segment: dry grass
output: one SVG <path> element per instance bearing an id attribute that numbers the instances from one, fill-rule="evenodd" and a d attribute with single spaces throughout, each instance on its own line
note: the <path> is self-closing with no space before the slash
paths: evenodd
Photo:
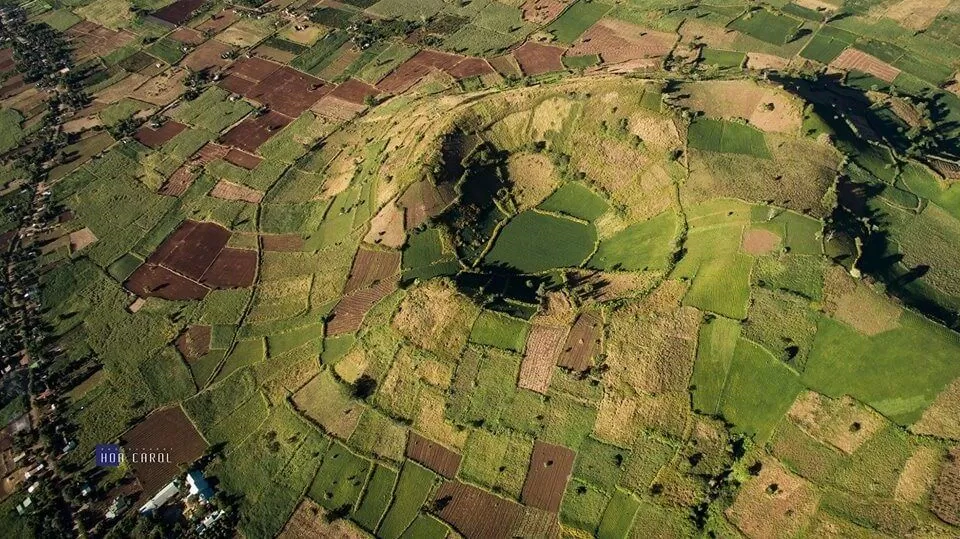
<path id="1" fill-rule="evenodd" d="M 404 228 L 404 210 L 392 203 L 387 203 L 370 222 L 370 230 L 363 240 L 368 243 L 376 244 L 394 248 L 398 248 L 402 247 L 406 239 Z"/>
<path id="2" fill-rule="evenodd" d="M 819 494 L 815 486 L 803 479 L 790 473 L 778 462 L 771 459 L 766 459 L 758 475 L 747 482 L 741 489 L 734 503 L 726 512 L 727 517 L 747 536 L 753 538 L 777 538 L 796 537 L 806 528 L 816 510 L 819 500 Z"/>
<path id="3" fill-rule="evenodd" d="M 533 324 L 526 344 L 525 353 L 520 369 L 518 387 L 546 394 L 549 388 L 555 366 L 567 332 L 566 327 L 557 327 L 538 324 Z"/>
<path id="4" fill-rule="evenodd" d="M 448 283 L 439 281 L 430 281 L 424 285 L 411 290 L 399 308 L 393 322 L 395 328 L 416 344 L 421 347 L 445 357 L 458 357 L 467 340 L 469 329 L 479 313 L 478 308 L 467 298 L 461 295 Z"/>
<path id="5" fill-rule="evenodd" d="M 137 73 L 131 73 L 119 81 L 98 92 L 94 96 L 97 101 L 101 101 L 107 103 L 115 103 L 127 97 L 138 95 L 133 91 L 144 84 L 150 77 Z"/>
<path id="6" fill-rule="evenodd" d="M 621 446 L 628 447 L 632 446 L 639 433 L 633 420 L 637 410 L 638 404 L 637 398 L 614 391 L 607 390 L 604 395 L 599 405 L 599 409 L 594 427 L 594 434 L 599 438 Z"/>
<path id="7" fill-rule="evenodd" d="M 956 526 L 960 526 L 960 448 L 955 447 L 950 451 L 934 486 L 931 510 L 944 521 Z"/>
<path id="8" fill-rule="evenodd" d="M 417 416 L 414 420 L 413 426 L 425 436 L 445 446 L 462 451 L 469 433 L 467 429 L 455 426 L 444 418 L 444 411 L 446 403 L 446 398 L 444 394 L 423 388 L 419 393 L 419 408 Z"/>
<path id="9" fill-rule="evenodd" d="M 735 31 L 729 30 L 721 26 L 700 21 L 694 18 L 687 18 L 678 30 L 681 36 L 681 42 L 686 43 L 691 43 L 695 41 L 701 42 L 712 48 L 725 49 L 729 49 L 734 43 L 740 33 Z"/>
<path id="10" fill-rule="evenodd" d="M 911 426 L 910 430 L 916 434 L 929 435 L 956 440 L 960 440 L 960 422 L 958 418 L 960 414 L 960 378 L 956 379 L 941 392 L 933 403 L 924 412 L 920 420 Z"/>
<path id="11" fill-rule="evenodd" d="M 860 332 L 866 335 L 874 335 L 897 328 L 902 312 L 901 308 L 885 297 L 872 290 L 869 286 L 861 282 L 857 284 L 856 289 L 842 296 L 837 300 L 835 318 L 850 325 Z"/>
<path id="12" fill-rule="evenodd" d="M 747 53 L 747 68 L 755 70 L 762 70 L 766 69 L 783 70 L 787 68 L 790 62 L 789 59 L 774 55 L 752 52 Z"/>
<path id="13" fill-rule="evenodd" d="M 530 138 L 533 140 L 543 140 L 546 134 L 550 132 L 560 133 L 562 129 L 563 124 L 574 109 L 574 101 L 565 98 L 555 97 L 546 100 L 539 104 L 533 111 L 533 115 L 530 124 Z"/>
<path id="14" fill-rule="evenodd" d="M 923 504 L 935 482 L 938 474 L 942 455 L 940 450 L 930 447 L 919 447 L 905 463 L 896 487 L 895 494 L 897 499 L 908 503 Z"/>
<path id="15" fill-rule="evenodd" d="M 857 402 L 849 396 L 833 399 L 808 390 L 799 396 L 788 411 L 787 416 L 791 421 L 810 435 L 821 442 L 834 447 L 848 454 L 852 453 L 875 434 L 886 426 L 886 420 L 879 414 Z"/>
<path id="16" fill-rule="evenodd" d="M 520 209 L 526 209 L 537 205 L 549 196 L 559 184 L 552 162 L 546 155 L 529 153 L 512 154 L 508 162 L 508 173 L 510 178 L 514 183 L 513 191 Z"/>
<path id="17" fill-rule="evenodd" d="M 319 537 L 330 539 L 365 539 L 367 535 L 349 520 L 340 518 L 332 521 L 328 520 L 327 510 L 305 497 L 277 537 L 277 539 L 305 539 Z"/>
<path id="18" fill-rule="evenodd" d="M 702 110 L 708 117 L 727 119 L 743 119 L 760 130 L 772 132 L 797 133 L 801 124 L 801 107 L 798 101 L 782 90 L 749 80 L 733 80 L 729 81 L 710 81 L 684 85 L 682 92 L 690 97 L 680 100 L 683 104 L 695 110 Z"/>
<path id="19" fill-rule="evenodd" d="M 89 228 L 84 228 L 69 234 L 69 242 L 71 253 L 74 253 L 97 241 L 97 238 Z"/>
<path id="20" fill-rule="evenodd" d="M 346 382 L 352 384 L 365 372 L 369 364 L 364 351 L 361 347 L 357 347 L 352 350 L 335 364 L 334 370 L 339 377 Z"/>
<path id="21" fill-rule="evenodd" d="M 925 30 L 936 18 L 939 13 L 950 4 L 951 0 L 902 0 L 886 10 L 885 16 L 896 21 L 902 26 L 911 30 L 918 31 Z"/>
<path id="22" fill-rule="evenodd" d="M 162 106 L 170 103 L 180 96 L 184 89 L 183 82 L 187 75 L 187 69 L 172 68 L 152 78 L 136 89 L 135 94 L 139 100 L 144 101 L 157 106 Z"/>

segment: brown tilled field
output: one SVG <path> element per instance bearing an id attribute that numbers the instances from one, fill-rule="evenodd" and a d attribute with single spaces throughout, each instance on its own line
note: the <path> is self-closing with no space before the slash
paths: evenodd
<path id="1" fill-rule="evenodd" d="M 562 71 L 565 69 L 562 62 L 562 57 L 565 51 L 563 48 L 540 44 L 531 42 L 527 42 L 512 52 L 514 56 L 524 74 L 530 76 L 534 76 L 551 72 Z"/>
<path id="2" fill-rule="evenodd" d="M 257 57 L 250 57 L 237 60 L 228 70 L 229 74 L 243 78 L 257 83 L 262 81 L 282 67 L 280 64 Z"/>
<path id="3" fill-rule="evenodd" d="M 211 330 L 211 326 L 201 325 L 196 325 L 188 328 L 177 338 L 176 343 L 177 348 L 183 356 L 188 361 L 196 359 L 208 353 L 210 349 Z"/>
<path id="4" fill-rule="evenodd" d="M 333 87 L 320 79 L 301 73 L 295 69 L 284 66 L 277 70 L 261 81 L 247 92 L 245 96 L 255 101 L 268 105 L 271 109 L 291 117 L 297 117 L 304 111 L 308 109 L 322 97 L 332 91 Z"/>
<path id="5" fill-rule="evenodd" d="M 135 133 L 134 138 L 144 145 L 154 149 L 158 148 L 171 139 L 183 131 L 187 129 L 186 125 L 171 120 L 165 122 L 158 128 L 154 129 L 148 125 L 144 125 Z"/>
<path id="6" fill-rule="evenodd" d="M 545 24 L 555 19 L 571 2 L 568 0 L 525 0 L 520 7 L 523 20 L 539 24 Z"/>
<path id="7" fill-rule="evenodd" d="M 193 14 L 204 2 L 204 0 L 177 0 L 177 1 L 162 8 L 154 12 L 152 16 L 163 21 L 176 25 L 181 25 L 187 22 L 192 18 Z"/>
<path id="8" fill-rule="evenodd" d="M 486 75 L 495 73 L 495 71 L 485 59 L 481 58 L 465 58 L 451 68 L 444 70 L 449 74 L 458 80 L 470 77 Z"/>
<path id="9" fill-rule="evenodd" d="M 291 118 L 274 111 L 270 111 L 260 116 L 246 119 L 231 129 L 220 138 L 220 142 L 227 146 L 232 146 L 251 153 L 256 152 L 257 148 L 287 125 L 292 122 Z"/>
<path id="10" fill-rule="evenodd" d="M 190 46 L 196 46 L 204 42 L 206 39 L 202 33 L 194 29 L 185 27 L 179 27 L 171 33 L 168 37 Z"/>
<path id="11" fill-rule="evenodd" d="M 399 273 L 401 257 L 401 253 L 397 251 L 385 251 L 360 248 L 355 256 L 348 280 L 344 289 L 344 294 L 348 294 L 356 290 L 376 284 L 391 277 L 395 277 Z"/>
<path id="12" fill-rule="evenodd" d="M 230 149 L 223 158 L 227 162 L 248 170 L 251 170 L 257 167 L 262 161 L 261 157 L 235 149 Z"/>
<path id="13" fill-rule="evenodd" d="M 403 194 L 398 201 L 400 206 L 405 209 L 405 229 L 410 230 L 420 225 L 430 218 L 438 214 L 449 204 L 453 201 L 455 194 L 452 189 L 445 185 L 437 186 L 432 182 L 424 180 L 411 185 Z"/>
<path id="14" fill-rule="evenodd" d="M 437 491 L 434 497 L 434 505 L 438 508 L 436 514 L 453 527 L 466 538 L 535 537 L 552 538 L 560 536 L 556 516 L 524 507 L 511 500 L 504 499 L 480 488 L 457 481 L 446 481 Z"/>
<path id="15" fill-rule="evenodd" d="M 677 38 L 676 34 L 650 30 L 625 22 L 612 19 L 603 19 L 592 26 L 574 45 L 567 53 L 567 56 L 598 55 L 605 64 L 616 64 L 639 59 L 664 57 L 670 53 Z"/>
<path id="16" fill-rule="evenodd" d="M 583 313 L 575 322 L 568 335 L 557 363 L 558 366 L 578 371 L 584 371 L 593 366 L 593 358 L 600 349 L 600 342 L 602 326 L 602 320 L 593 314 Z"/>
<path id="17" fill-rule="evenodd" d="M 392 292 L 397 289 L 397 282 L 393 280 L 385 280 L 376 285 L 358 290 L 342 298 L 331 314 L 326 327 L 327 335 L 332 336 L 354 332 L 359 328 L 365 315 L 374 305 Z"/>
<path id="18" fill-rule="evenodd" d="M 153 412 L 142 421 L 122 435 L 120 439 L 126 457 L 131 464 L 134 473 L 147 496 L 151 496 L 166 484 L 180 474 L 179 464 L 190 464 L 201 456 L 208 445 L 178 405 Z M 152 463 L 132 462 L 134 453 L 142 452 L 167 453 L 169 463 Z"/>
<path id="19" fill-rule="evenodd" d="M 367 98 L 372 98 L 377 96 L 380 92 L 376 87 L 361 81 L 351 78 L 337 86 L 330 94 L 332 97 L 336 97 L 343 100 L 360 105 L 365 104 Z"/>
<path id="20" fill-rule="evenodd" d="M 332 519 L 326 510 L 308 498 L 304 498 L 277 537 L 277 539 L 311 539 L 316 538 L 339 539 L 364 539 L 369 536 L 357 528 L 355 524 L 346 519 Z"/>
<path id="21" fill-rule="evenodd" d="M 210 196 L 225 200 L 238 201 L 242 201 L 257 205 L 264 197 L 262 192 L 243 185 L 237 184 L 223 180 L 220 180 L 210 192 Z"/>
<path id="22" fill-rule="evenodd" d="M 445 477 L 451 479 L 455 477 L 460 467 L 461 455 L 412 431 L 410 431 L 405 453 L 407 457 L 419 463 Z"/>
<path id="23" fill-rule="evenodd" d="M 253 87 L 255 86 L 256 82 L 233 74 L 228 74 L 219 81 L 218 85 L 229 92 L 243 96 L 250 92 Z"/>
<path id="24" fill-rule="evenodd" d="M 107 54 L 131 42 L 136 38 L 132 33 L 125 31 L 115 31 L 89 21 L 81 21 L 64 32 L 67 39 L 75 45 L 74 57 L 77 62 L 81 62 L 86 59 Z"/>
<path id="25" fill-rule="evenodd" d="M 546 394 L 549 388 L 555 366 L 563 345 L 567 330 L 566 328 L 534 324 L 529 334 L 523 360 L 521 364 L 518 382 L 518 387 Z"/>
<path id="26" fill-rule="evenodd" d="M 176 231 L 161 244 L 147 260 L 150 263 L 162 265 L 191 279 L 198 281 L 220 252 L 225 246 L 231 235 L 230 231 L 215 223 L 190 221 L 188 220 Z"/>
<path id="27" fill-rule="evenodd" d="M 258 257 L 256 251 L 245 249 L 227 248 L 222 249 L 214 261 L 204 273 L 200 283 L 218 289 L 243 288 L 252 286 L 256 275 Z"/>
<path id="28" fill-rule="evenodd" d="M 148 263 L 140 266 L 123 284 L 126 289 L 141 297 L 157 297 L 173 301 L 180 300 L 196 300 L 203 299 L 209 291 L 207 287 L 173 272 L 166 268 Z"/>
<path id="29" fill-rule="evenodd" d="M 192 183 L 195 177 L 189 165 L 182 165 L 169 177 L 161 188 L 159 192 L 164 195 L 171 196 L 179 196 L 183 194 Z"/>
<path id="30" fill-rule="evenodd" d="M 302 236 L 295 234 L 285 234 L 281 235 L 261 235 L 262 246 L 264 251 L 283 252 L 294 252 L 302 250 L 304 243 Z"/>
<path id="31" fill-rule="evenodd" d="M 208 19 L 196 26 L 196 29 L 202 32 L 210 32 L 210 34 L 215 34 L 219 33 L 235 22 L 240 16 L 231 9 L 225 7 L 221 12 L 214 14 Z"/>
<path id="32" fill-rule="evenodd" d="M 215 40 L 208 40 L 198 46 L 185 57 L 179 64 L 189 68 L 195 71 L 201 71 L 211 69 L 219 69 L 227 66 L 232 61 L 222 56 L 233 50 L 233 47 Z"/>
<path id="33" fill-rule="evenodd" d="M 855 49 L 848 48 L 830 63 L 830 66 L 837 69 L 850 70 L 855 70 L 873 75 L 887 82 L 892 82 L 900 73 L 899 69 L 873 56 Z"/>
<path id="34" fill-rule="evenodd" d="M 526 505 L 556 513 L 559 509 L 564 492 L 571 473 L 576 455 L 574 451 L 562 446 L 539 441 L 535 442 L 521 496 L 521 501 Z"/>
<path id="35" fill-rule="evenodd" d="M 960 527 L 960 448 L 954 447 L 948 454 L 933 490 L 933 500 L 931 506 L 931 510 L 944 521 Z"/>

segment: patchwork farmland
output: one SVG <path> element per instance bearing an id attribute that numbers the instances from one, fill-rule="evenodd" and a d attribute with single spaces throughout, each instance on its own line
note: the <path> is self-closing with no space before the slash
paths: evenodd
<path id="1" fill-rule="evenodd" d="M 0 8 L 0 243 L 5 263 L 0 392 L 0 528 L 17 537 L 214 535 L 260 537 L 819 537 L 958 536 L 960 478 L 960 254 L 960 8 L 956 1 L 616 2 L 612 0 L 332 1 L 75 0 L 8 3 Z M 164 463 L 98 468 L 92 456 L 103 443 L 171 456 Z M 185 484 L 185 472 L 203 471 L 215 493 L 205 502 Z M 178 492 L 147 516 L 139 508 L 170 487 Z"/>

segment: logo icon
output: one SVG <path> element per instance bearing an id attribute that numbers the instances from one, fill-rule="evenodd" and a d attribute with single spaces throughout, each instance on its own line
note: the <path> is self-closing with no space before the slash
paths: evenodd
<path id="1" fill-rule="evenodd" d="M 116 467 L 120 464 L 123 458 L 120 447 L 116 444 L 98 444 L 95 448 L 95 463 L 97 466 Z"/>

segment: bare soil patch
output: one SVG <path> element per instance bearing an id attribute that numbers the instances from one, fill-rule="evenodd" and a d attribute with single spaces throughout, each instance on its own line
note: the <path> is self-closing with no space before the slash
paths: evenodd
<path id="1" fill-rule="evenodd" d="M 216 258 L 204 274 L 201 281 L 204 285 L 219 289 L 243 288 L 252 286 L 256 275 L 258 257 L 256 251 L 245 249 L 227 248 L 222 249 Z"/>
<path id="2" fill-rule="evenodd" d="M 553 371 L 562 348 L 567 328 L 535 324 L 530 331 L 526 345 L 524 358 L 521 364 L 518 382 L 518 387 L 531 390 L 543 394 L 547 393 L 553 375 Z"/>
<path id="3" fill-rule="evenodd" d="M 169 104 L 180 96 L 184 89 L 183 82 L 187 75 L 187 70 L 178 68 L 172 68 L 150 79 L 136 90 L 137 99 L 154 105 L 161 106 Z"/>
<path id="4" fill-rule="evenodd" d="M 178 467 L 182 464 L 190 464 L 201 456 L 208 445 L 178 405 L 153 412 L 142 421 L 122 435 L 120 439 L 125 454 L 130 461 L 134 474 L 148 497 L 154 494 L 181 472 Z M 144 452 L 168 454 L 163 463 L 135 462 L 132 454 Z"/>
<path id="5" fill-rule="evenodd" d="M 357 290 L 341 299 L 331 314 L 326 327 L 327 335 L 331 336 L 340 335 L 353 332 L 359 329 L 362 324 L 365 314 L 377 303 L 397 288 L 397 280 L 384 280 L 375 285 Z"/>
<path id="6" fill-rule="evenodd" d="M 816 439 L 850 455 L 865 442 L 886 426 L 886 421 L 881 415 L 847 396 L 837 399 L 833 399 L 811 391 L 806 391 L 797 397 L 787 414 L 788 419 Z"/>
<path id="7" fill-rule="evenodd" d="M 755 70 L 782 70 L 788 67 L 790 60 L 776 55 L 752 52 L 747 52 L 747 68 Z"/>
<path id="8" fill-rule="evenodd" d="M 169 300 L 199 300 L 204 298 L 209 291 L 208 288 L 171 271 L 164 267 L 151 264 L 143 264 L 132 274 L 124 284 L 126 289 L 141 297 L 157 297 Z"/>
<path id="9" fill-rule="evenodd" d="M 566 54 L 572 56 L 598 54 L 605 64 L 617 64 L 632 60 L 664 57 L 670 53 L 677 39 L 676 34 L 656 31 L 643 28 L 626 22 L 613 19 L 602 19 L 588 29 Z"/>
<path id="10" fill-rule="evenodd" d="M 230 232 L 218 224 L 207 222 L 200 222 L 187 220 L 175 231 L 148 257 L 147 262 L 164 266 L 191 279 L 199 281 L 203 274 L 226 244 L 230 236 Z"/>
<path id="11" fill-rule="evenodd" d="M 329 95 L 359 105 L 365 105 L 368 98 L 374 98 L 381 92 L 374 86 L 358 80 L 351 78 L 337 86 Z"/>
<path id="12" fill-rule="evenodd" d="M 776 233 L 765 229 L 750 228 L 744 232 L 742 240 L 742 249 L 745 253 L 757 256 L 771 253 L 780 245 L 781 239 Z"/>
<path id="13" fill-rule="evenodd" d="M 295 234 L 286 234 L 282 235 L 263 235 L 260 237 L 264 251 L 283 252 L 294 252 L 303 250 L 304 241 L 301 235 Z"/>
<path id="14" fill-rule="evenodd" d="M 524 507 L 514 501 L 505 499 L 477 487 L 456 481 L 446 481 L 436 492 L 433 503 L 440 508 L 436 514 L 449 524 L 467 539 L 511 537 L 560 537 L 559 528 L 555 514 Z"/>
<path id="15" fill-rule="evenodd" d="M 247 170 L 251 170 L 257 167 L 263 160 L 261 157 L 235 149 L 231 149 L 223 158 L 226 161 Z"/>
<path id="16" fill-rule="evenodd" d="M 232 59 L 222 57 L 234 49 L 234 47 L 215 40 L 208 40 L 197 47 L 183 58 L 179 64 L 196 71 L 212 70 L 221 69 L 229 65 Z"/>
<path id="17" fill-rule="evenodd" d="M 570 331 L 557 362 L 558 366 L 577 371 L 584 371 L 592 367 L 594 357 L 601 349 L 602 320 L 594 314 L 584 313 L 579 316 Z"/>
<path id="18" fill-rule="evenodd" d="M 858 283 L 855 290 L 840 297 L 834 315 L 839 320 L 848 324 L 865 335 L 874 335 L 897 328 L 902 311 L 900 307 L 874 291 L 866 284 Z"/>
<path id="19" fill-rule="evenodd" d="M 192 17 L 194 12 L 203 4 L 204 0 L 178 0 L 152 13 L 152 16 L 163 21 L 179 26 L 189 21 Z"/>
<path id="20" fill-rule="evenodd" d="M 225 145 L 234 147 L 253 154 L 263 143 L 292 122 L 291 118 L 274 111 L 270 111 L 263 115 L 245 119 L 228 131 L 220 138 L 220 142 Z"/>
<path id="21" fill-rule="evenodd" d="M 405 454 L 409 458 L 423 465 L 444 477 L 451 479 L 455 477 L 459 468 L 461 460 L 461 455 L 412 431 L 409 436 Z"/>
<path id="22" fill-rule="evenodd" d="M 873 75 L 887 82 L 892 82 L 900 73 L 899 69 L 869 54 L 850 48 L 848 48 L 830 63 L 830 67 L 837 69 L 848 70 L 855 70 Z"/>
<path id="23" fill-rule="evenodd" d="M 176 339 L 176 346 L 179 351 L 188 362 L 199 358 L 208 353 L 210 349 L 211 331 L 211 327 L 203 325 L 196 325 L 188 328 Z"/>
<path id="24" fill-rule="evenodd" d="M 930 508 L 936 515 L 946 522 L 956 526 L 960 526 L 960 448 L 953 448 L 948 455 L 933 490 L 933 500 Z"/>
<path id="25" fill-rule="evenodd" d="M 831 12 L 840 8 L 840 1 L 838 0 L 831 1 L 827 0 L 795 0 L 795 3 L 803 7 L 816 11 L 822 11 Z"/>
<path id="26" fill-rule="evenodd" d="M 97 241 L 97 238 L 89 228 L 86 227 L 80 230 L 69 233 L 69 244 L 71 252 L 72 253 L 79 251 Z"/>
<path id="27" fill-rule="evenodd" d="M 409 231 L 425 222 L 429 218 L 438 214 L 454 200 L 455 194 L 452 189 L 441 189 L 429 180 L 421 180 L 408 188 L 399 199 L 399 205 L 405 209 L 405 229 Z"/>
<path id="28" fill-rule="evenodd" d="M 290 117 L 297 117 L 334 88 L 330 85 L 325 84 L 322 80 L 300 72 L 284 65 L 253 87 L 244 94 L 248 98 L 267 105 L 274 111 L 284 114 Z"/>
<path id="29" fill-rule="evenodd" d="M 348 294 L 359 289 L 380 283 L 382 281 L 394 278 L 399 274 L 401 258 L 401 253 L 397 251 L 376 250 L 360 248 L 356 254 L 343 294 Z"/>
<path id="30" fill-rule="evenodd" d="M 209 18 L 196 26 L 196 29 L 202 32 L 208 32 L 211 34 L 218 34 L 236 21 L 240 17 L 231 9 L 226 9 L 216 14 L 214 14 Z"/>
<path id="31" fill-rule="evenodd" d="M 261 58 L 254 56 L 247 58 L 242 58 L 234 63 L 230 68 L 229 73 L 249 80 L 255 82 L 260 82 L 266 79 L 272 74 L 281 68 L 280 64 Z"/>
<path id="32" fill-rule="evenodd" d="M 465 58 L 452 67 L 444 70 L 449 74 L 458 80 L 471 77 L 489 75 L 496 72 L 484 58 Z"/>
<path id="33" fill-rule="evenodd" d="M 197 46 L 204 42 L 206 39 L 201 32 L 191 28 L 183 27 L 179 27 L 171 33 L 168 37 L 190 46 Z"/>
<path id="34" fill-rule="evenodd" d="M 134 135 L 135 139 L 146 146 L 156 149 L 188 128 L 186 125 L 171 120 L 167 120 L 160 127 L 155 129 L 147 125 L 142 126 Z"/>
<path id="35" fill-rule="evenodd" d="M 777 461 L 769 459 L 763 461 L 762 468 L 757 476 L 751 479 L 742 487 L 733 504 L 726 512 L 727 517 L 747 536 L 753 538 L 794 537 L 806 527 L 816 510 L 820 496 L 815 486 L 803 479 L 790 473 Z"/>
<path id="36" fill-rule="evenodd" d="M 164 195 L 171 196 L 179 196 L 183 194 L 192 183 L 195 178 L 195 176 L 188 165 L 182 165 L 169 177 L 161 188 L 159 192 Z"/>
<path id="37" fill-rule="evenodd" d="M 92 22 L 84 20 L 69 28 L 64 33 L 67 38 L 75 47 L 74 58 L 78 63 L 95 56 L 102 56 L 131 42 L 137 37 L 125 30 L 115 31 Z"/>
<path id="38" fill-rule="evenodd" d="M 523 20 L 539 24 L 543 24 L 554 20 L 571 2 L 568 0 L 525 0 L 520 7 Z"/>
<path id="39" fill-rule="evenodd" d="M 534 445 L 520 500 L 527 505 L 555 513 L 559 511 L 561 500 L 571 473 L 576 454 L 571 449 L 561 446 L 538 441 Z"/>
<path id="40" fill-rule="evenodd" d="M 384 206 L 371 221 L 370 226 L 370 230 L 363 240 L 367 243 L 381 245 L 394 248 L 401 248 L 405 242 L 406 237 L 404 229 L 404 210 L 400 208 L 395 204 L 391 202 Z"/>
<path id="41" fill-rule="evenodd" d="M 241 201 L 247 202 L 253 204 L 257 204 L 262 200 L 263 196 L 262 192 L 243 185 L 236 184 L 221 179 L 210 192 L 210 196 L 224 200 Z"/>
<path id="42" fill-rule="evenodd" d="M 565 69 L 562 62 L 562 57 L 565 51 L 563 48 L 540 44 L 538 43 L 528 42 L 513 51 L 513 55 L 520 67 L 523 73 L 529 76 L 535 76 L 546 73 L 560 71 Z"/>

